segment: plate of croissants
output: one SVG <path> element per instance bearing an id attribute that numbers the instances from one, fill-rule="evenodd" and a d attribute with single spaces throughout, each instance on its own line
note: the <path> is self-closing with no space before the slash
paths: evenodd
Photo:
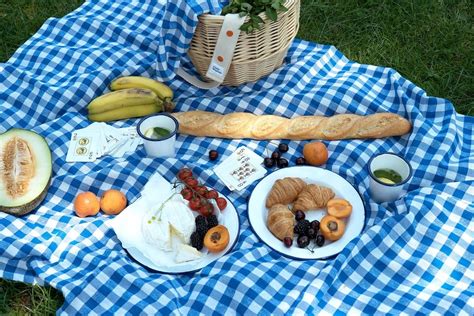
<path id="1" fill-rule="evenodd" d="M 277 170 L 264 178 L 256 185 L 249 199 L 248 212 L 250 225 L 260 239 L 272 249 L 287 257 L 302 260 L 329 258 L 341 252 L 347 244 L 361 233 L 365 222 L 365 212 L 363 203 L 359 194 L 349 182 L 339 175 L 329 170 L 310 166 L 296 166 Z"/>

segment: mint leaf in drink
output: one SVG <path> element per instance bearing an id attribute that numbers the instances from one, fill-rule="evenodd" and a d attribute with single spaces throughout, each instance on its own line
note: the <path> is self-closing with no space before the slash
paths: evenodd
<path id="1" fill-rule="evenodd" d="M 166 137 L 170 135 L 171 133 L 172 132 L 167 129 L 159 127 L 155 127 L 153 128 L 149 128 L 144 134 L 144 136 L 150 138 L 154 139 L 158 139 Z"/>
<path id="2" fill-rule="evenodd" d="M 169 136 L 172 133 L 167 129 L 159 127 L 155 127 L 153 130 L 155 135 L 158 135 L 160 138 Z"/>

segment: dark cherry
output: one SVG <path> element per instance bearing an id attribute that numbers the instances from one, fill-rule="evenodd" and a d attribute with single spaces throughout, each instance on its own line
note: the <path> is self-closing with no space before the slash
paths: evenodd
<path id="1" fill-rule="evenodd" d="M 217 151 L 215 150 L 210 150 L 209 153 L 209 158 L 212 162 L 213 161 L 217 159 L 219 155 Z"/>
<path id="2" fill-rule="evenodd" d="M 306 165 L 306 161 L 304 157 L 300 157 L 296 159 L 296 165 Z"/>
<path id="3" fill-rule="evenodd" d="M 317 235 L 317 230 L 316 232 L 313 228 L 309 228 L 311 229 L 308 229 L 307 235 L 309 238 L 310 239 L 315 239 Z"/>
<path id="4" fill-rule="evenodd" d="M 295 217 L 296 221 L 300 221 L 305 219 L 305 213 L 303 211 L 299 210 L 298 209 L 295 213 Z"/>
<path id="5" fill-rule="evenodd" d="M 276 151 L 274 151 L 271 156 L 271 157 L 274 161 L 278 161 L 278 158 L 279 160 L 281 156 L 280 152 Z"/>
<path id="6" fill-rule="evenodd" d="M 307 247 L 309 245 L 310 241 L 311 240 L 307 237 L 309 236 L 302 235 L 297 238 L 297 243 L 298 247 L 303 248 Z"/>
<path id="7" fill-rule="evenodd" d="M 310 227 L 316 231 L 316 232 L 318 231 L 320 226 L 320 222 L 318 220 L 314 220 L 310 223 L 311 225 Z"/>
<path id="8" fill-rule="evenodd" d="M 271 158 L 267 157 L 265 158 L 264 159 L 264 163 L 265 167 L 270 168 L 272 168 L 274 165 L 274 160 Z"/>
<path id="9" fill-rule="evenodd" d="M 290 237 L 285 237 L 283 241 L 285 246 L 288 248 L 290 248 L 291 247 L 293 243 L 293 239 Z"/>
<path id="10" fill-rule="evenodd" d="M 279 168 L 283 168 L 288 167 L 289 164 L 287 159 L 283 158 L 280 158 L 279 160 L 278 158 L 277 165 Z"/>
<path id="11" fill-rule="evenodd" d="M 288 149 L 289 149 L 287 144 L 285 143 L 280 143 L 278 147 L 278 149 L 280 153 L 284 153 L 288 151 Z"/>
<path id="12" fill-rule="evenodd" d="M 324 244 L 325 240 L 324 236 L 320 235 L 319 234 L 316 238 L 316 245 L 320 247 L 322 247 Z"/>

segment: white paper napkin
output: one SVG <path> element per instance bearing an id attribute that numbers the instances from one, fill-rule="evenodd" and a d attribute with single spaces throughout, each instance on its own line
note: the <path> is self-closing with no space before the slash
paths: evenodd
<path id="1" fill-rule="evenodd" d="M 111 220 L 110 224 L 114 230 L 125 249 L 135 248 L 151 261 L 155 263 L 158 257 L 160 261 L 160 265 L 166 266 L 174 264 L 174 258 L 175 254 L 171 252 L 166 252 L 158 249 L 152 245 L 146 242 L 142 229 L 143 222 L 146 216 L 150 216 L 161 204 L 171 196 L 172 192 L 172 185 L 158 173 L 155 173 L 149 180 L 147 184 L 143 188 L 141 197 L 131 204 L 123 211 Z"/>

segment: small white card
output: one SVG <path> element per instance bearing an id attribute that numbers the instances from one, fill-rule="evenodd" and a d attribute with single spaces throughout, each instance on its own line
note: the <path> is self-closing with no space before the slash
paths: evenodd
<path id="1" fill-rule="evenodd" d="M 267 170 L 261 166 L 262 158 L 247 147 L 239 147 L 238 149 L 214 169 L 214 171 L 224 184 L 232 191 L 241 191 L 250 185 L 255 181 L 261 178 L 266 174 Z"/>
<path id="2" fill-rule="evenodd" d="M 73 132 L 71 138 L 66 159 L 67 162 L 91 162 L 105 155 L 110 155 L 117 158 L 122 157 L 128 152 L 134 152 L 139 145 L 143 144 L 143 140 L 139 136 L 135 127 L 116 128 L 105 123 L 101 123 L 95 122 L 85 128 L 77 130 Z"/>
<path id="3" fill-rule="evenodd" d="M 67 162 L 91 162 L 96 160 L 97 156 L 97 135 L 90 131 L 79 130 L 72 133 L 70 144 L 66 159 Z"/>

